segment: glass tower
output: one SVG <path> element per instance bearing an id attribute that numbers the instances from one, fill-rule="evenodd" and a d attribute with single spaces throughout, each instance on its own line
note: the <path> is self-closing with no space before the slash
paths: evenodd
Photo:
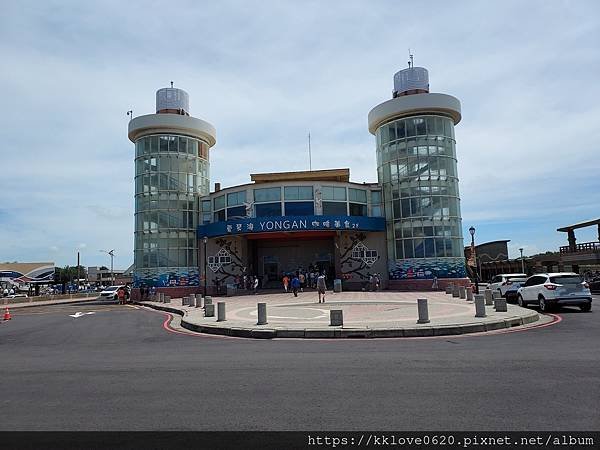
<path id="1" fill-rule="evenodd" d="M 375 107 L 369 114 L 369 129 L 376 137 L 378 181 L 382 185 L 386 223 L 390 280 L 409 280 L 435 278 L 465 278 L 465 270 L 454 127 L 460 120 L 460 103 L 456 98 L 443 94 L 429 94 L 428 72 L 424 68 L 411 67 L 395 74 L 394 98 Z"/>
<path id="2" fill-rule="evenodd" d="M 157 91 L 157 113 L 135 118 L 129 123 L 129 137 L 135 144 L 135 222 L 134 261 L 134 286 L 183 287 L 199 286 L 198 253 L 196 234 L 199 214 L 199 198 L 209 194 L 209 149 L 215 142 L 215 130 L 210 124 L 188 115 L 187 93 L 179 89 L 167 88 Z"/>

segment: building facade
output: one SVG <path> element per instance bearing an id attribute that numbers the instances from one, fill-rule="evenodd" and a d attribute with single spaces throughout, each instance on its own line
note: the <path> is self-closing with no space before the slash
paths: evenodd
<path id="1" fill-rule="evenodd" d="M 170 289 L 173 295 L 203 291 L 224 292 L 228 285 L 238 285 L 244 277 L 259 277 L 261 288 L 279 287 L 283 274 L 316 270 L 326 273 L 330 282 L 338 278 L 346 289 L 365 289 L 372 275 L 378 274 L 383 286 L 398 289 L 430 289 L 436 277 L 441 288 L 448 282 L 467 284 L 461 222 L 454 127 L 461 119 L 460 101 L 452 96 L 429 92 L 428 74 L 424 68 L 410 67 L 395 74 L 393 98 L 375 107 L 368 115 L 368 129 L 376 137 L 377 183 L 351 183 L 349 169 L 338 169 L 250 175 L 252 183 L 220 189 L 218 182 L 213 192 L 209 192 L 209 150 L 215 143 L 215 129 L 207 122 L 190 117 L 187 93 L 178 89 L 168 88 L 157 91 L 157 113 L 138 117 L 129 122 L 129 139 L 135 143 L 135 243 L 134 284 Z"/>
<path id="2" fill-rule="evenodd" d="M 156 113 L 137 117 L 129 121 L 129 138 L 135 145 L 135 198 L 134 285 L 146 284 L 165 287 L 183 285 L 192 287 L 199 285 L 198 250 L 196 235 L 199 213 L 199 198 L 209 194 L 209 149 L 216 143 L 216 131 L 212 125 L 189 115 L 189 96 L 184 90 L 173 88 L 163 88 L 156 92 Z"/>
<path id="3" fill-rule="evenodd" d="M 460 101 L 449 95 L 429 92 L 428 70 L 420 67 L 410 67 L 395 74 L 393 98 L 373 108 L 368 117 L 369 131 L 376 136 L 376 145 L 378 180 L 382 188 L 386 222 L 388 265 L 391 286 L 406 289 L 422 289 L 432 283 L 428 279 L 451 280 L 467 283 L 464 256 L 454 127 L 461 119 Z"/>

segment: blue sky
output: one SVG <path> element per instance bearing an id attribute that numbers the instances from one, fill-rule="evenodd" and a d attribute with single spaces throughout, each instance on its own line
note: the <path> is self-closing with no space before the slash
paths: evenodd
<path id="1" fill-rule="evenodd" d="M 0 261 L 53 261 L 58 265 L 75 264 L 78 249 L 84 265 L 109 264 L 109 258 L 98 250 L 115 248 L 117 268 L 126 268 L 133 260 L 133 146 L 127 138 L 127 109 L 138 115 L 154 112 L 154 92 L 171 81 L 189 93 L 191 114 L 210 122 L 217 128 L 217 144 L 211 153 L 211 181 L 227 186 L 250 181 L 248 173 L 308 169 L 307 132 L 312 136 L 313 168 L 350 167 L 352 181 L 376 181 L 375 141 L 366 128 L 369 109 L 391 97 L 394 72 L 406 67 L 409 47 L 415 55 L 415 63 L 429 69 L 431 91 L 451 94 L 461 99 L 463 119 L 456 129 L 464 236 L 471 225 L 477 228 L 477 242 L 509 238 L 512 257 L 521 246 L 528 255 L 566 245 L 566 235 L 556 232 L 557 227 L 600 216 L 600 83 L 600 4 L 594 1 L 503 1 L 416 2 L 371 1 L 291 2 L 106 1 L 102 2 L 4 1 L 0 18 L 1 84 L 3 88 L 0 135 Z M 595 228 L 578 232 L 579 242 L 597 240 Z"/>

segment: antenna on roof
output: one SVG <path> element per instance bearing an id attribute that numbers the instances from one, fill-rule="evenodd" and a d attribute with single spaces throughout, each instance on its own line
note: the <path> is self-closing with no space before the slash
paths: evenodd
<path id="1" fill-rule="evenodd" d="M 127 111 L 127 117 L 128 115 L 131 121 L 133 118 L 133 110 L 131 110 Z"/>
<path id="2" fill-rule="evenodd" d="M 172 89 L 173 87 L 173 81 L 170 81 L 171 87 Z"/>
<path id="3" fill-rule="evenodd" d="M 410 48 L 408 49 L 409 55 L 408 67 L 411 68 L 414 66 L 414 62 L 413 55 L 411 52 Z"/>
<path id="4" fill-rule="evenodd" d="M 311 149 L 311 140 L 310 131 L 308 134 L 308 142 L 309 160 L 309 171 L 312 171 L 312 166 Z"/>

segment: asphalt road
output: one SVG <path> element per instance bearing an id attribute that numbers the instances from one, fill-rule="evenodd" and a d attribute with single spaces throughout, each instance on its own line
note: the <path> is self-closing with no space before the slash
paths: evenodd
<path id="1" fill-rule="evenodd" d="M 162 328 L 165 317 L 162 313 L 118 305 L 72 305 L 13 310 L 13 320 L 0 324 L 0 430 L 435 430 L 600 430 L 600 298 L 596 297 L 596 311 L 581 313 L 576 309 L 561 311 L 562 322 L 545 328 L 505 334 L 432 339 L 356 340 L 250 340 L 177 334 Z M 75 319 L 69 314 L 94 311 Z"/>

